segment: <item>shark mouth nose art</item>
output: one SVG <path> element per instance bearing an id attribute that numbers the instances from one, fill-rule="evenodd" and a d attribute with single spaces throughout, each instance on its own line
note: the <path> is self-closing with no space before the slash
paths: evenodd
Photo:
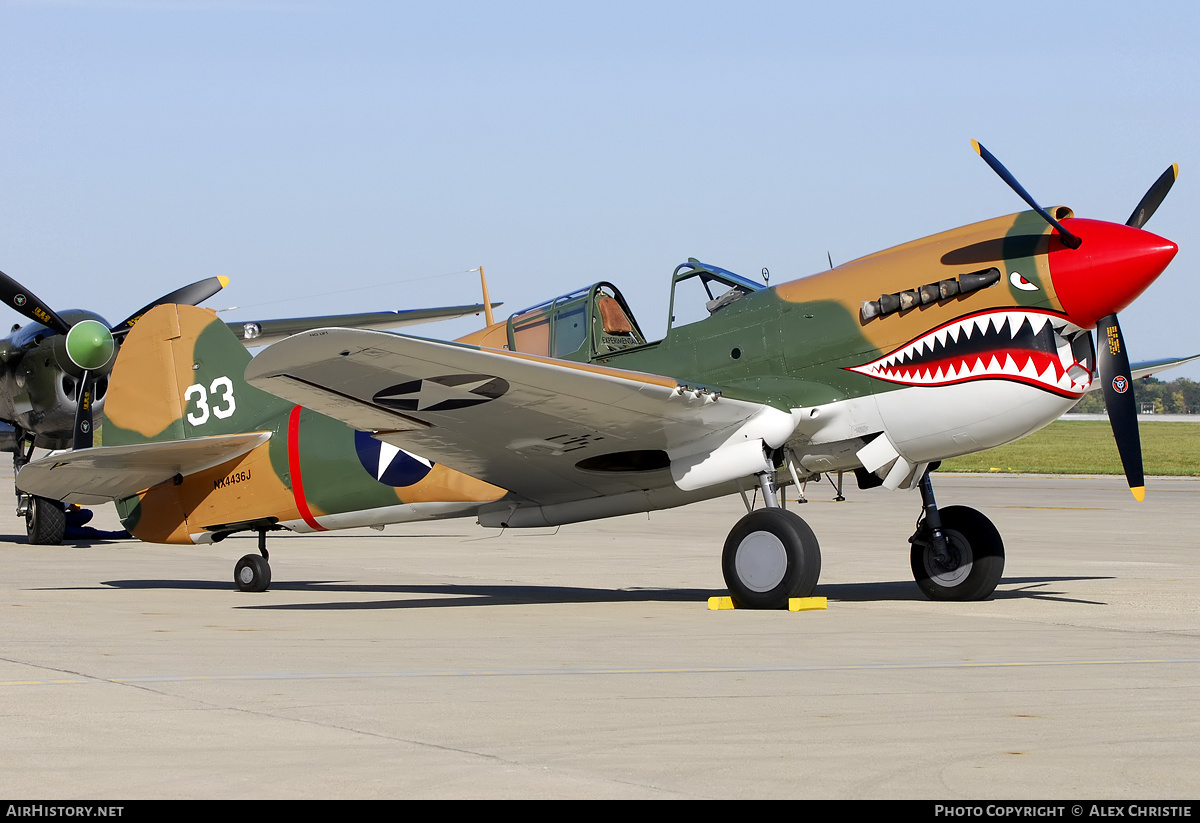
<path id="1" fill-rule="evenodd" d="M 1032 310 L 1001 309 L 976 313 L 952 321 L 915 339 L 879 359 L 847 370 L 897 384 L 934 387 L 985 379 L 1001 379 L 1024 383 L 1064 397 L 1079 397 L 1087 391 L 1093 378 L 1094 358 L 1090 334 L 1055 314 Z"/>

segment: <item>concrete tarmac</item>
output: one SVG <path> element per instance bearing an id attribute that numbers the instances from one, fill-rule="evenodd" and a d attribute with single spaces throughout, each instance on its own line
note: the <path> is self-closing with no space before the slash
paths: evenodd
<path id="1" fill-rule="evenodd" d="M 484 530 L 468 519 L 269 539 L 274 585 L 264 594 L 238 593 L 231 584 L 234 562 L 256 547 L 252 536 L 203 547 L 171 547 L 121 540 L 30 547 L 10 506 L 0 512 L 0 797 L 56 799 L 222 798 L 914 798 L 947 801 L 1003 799 L 1196 799 L 1200 793 L 1200 479 L 1150 479 L 1145 503 L 1136 504 L 1120 478 L 936 475 L 939 505 L 972 504 L 993 519 L 1005 538 L 1008 565 L 995 597 L 978 603 L 932 603 L 912 583 L 907 541 L 920 510 L 917 493 L 847 488 L 848 501 L 834 504 L 830 485 L 808 487 L 811 502 L 799 508 L 822 543 L 824 612 L 708 611 L 706 598 L 725 593 L 719 556 L 725 534 L 744 510 L 738 497 L 662 512 L 529 532 Z M 96 512 L 100 528 L 118 528 L 111 505 Z"/>

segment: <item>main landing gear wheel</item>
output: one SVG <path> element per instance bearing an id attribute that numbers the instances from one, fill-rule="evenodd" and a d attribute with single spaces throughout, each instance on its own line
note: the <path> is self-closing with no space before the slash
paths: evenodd
<path id="1" fill-rule="evenodd" d="M 60 545 L 65 534 L 66 514 L 61 502 L 45 498 L 33 496 L 29 498 L 25 516 L 29 543 L 39 545 Z"/>
<path id="2" fill-rule="evenodd" d="M 939 510 L 948 551 L 948 557 L 938 558 L 928 537 L 928 531 L 923 520 L 914 538 L 911 553 L 911 565 L 916 582 L 924 594 L 932 600 L 945 601 L 962 601 L 983 600 L 991 595 L 1001 579 L 1004 566 L 1004 549 L 1001 536 L 990 520 L 977 510 L 962 506 L 951 506 Z"/>
<path id="3" fill-rule="evenodd" d="M 820 574 L 821 556 L 817 539 L 805 521 L 792 512 L 779 508 L 766 508 L 751 512 L 742 518 L 731 531 L 725 543 L 722 560 L 723 574 L 734 604 L 741 608 L 771 609 L 786 608 L 789 598 L 809 596 L 815 588 Z"/>
<path id="4" fill-rule="evenodd" d="M 238 590 L 246 592 L 263 592 L 269 587 L 271 580 L 271 571 L 267 559 L 257 554 L 248 554 L 240 559 L 235 567 L 234 581 Z"/>

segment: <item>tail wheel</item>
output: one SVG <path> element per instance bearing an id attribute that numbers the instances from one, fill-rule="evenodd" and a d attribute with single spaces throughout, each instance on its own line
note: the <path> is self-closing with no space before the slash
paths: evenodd
<path id="1" fill-rule="evenodd" d="M 924 594 L 932 600 L 945 601 L 969 601 L 986 599 L 993 593 L 1001 578 L 1004 566 L 1004 550 L 1002 538 L 992 522 L 977 510 L 962 506 L 951 506 L 939 510 L 947 543 L 948 558 L 937 558 L 926 536 L 924 522 L 918 531 L 918 539 L 912 544 L 911 565 L 915 580 Z"/>
<path id="2" fill-rule="evenodd" d="M 61 502 L 34 496 L 29 499 L 25 517 L 29 543 L 39 545 L 60 545 L 65 534 L 66 514 Z"/>
<path id="3" fill-rule="evenodd" d="M 820 576 L 821 558 L 819 546 L 815 536 L 804 520 L 792 512 L 777 508 L 766 508 L 749 513 L 739 521 L 731 531 L 725 543 L 722 560 L 724 577 L 735 605 L 742 608 L 772 609 L 786 607 L 789 598 L 810 596 Z"/>
<path id="4" fill-rule="evenodd" d="M 246 592 L 263 592 L 269 587 L 271 580 L 271 571 L 268 561 L 259 554 L 248 554 L 240 559 L 235 567 L 234 581 L 238 590 Z"/>

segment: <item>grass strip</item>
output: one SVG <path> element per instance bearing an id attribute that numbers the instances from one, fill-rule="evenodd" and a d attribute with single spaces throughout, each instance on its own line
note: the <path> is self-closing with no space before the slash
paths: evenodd
<path id="1" fill-rule="evenodd" d="M 944 461 L 941 470 L 960 472 L 1005 472 L 1051 474 L 1124 474 L 1110 426 L 1106 421 L 1068 421 L 1060 420 L 1021 440 L 989 450 Z M 1145 475 L 1200 476 L 1200 425 L 1183 422 L 1143 422 L 1139 425 Z"/>

